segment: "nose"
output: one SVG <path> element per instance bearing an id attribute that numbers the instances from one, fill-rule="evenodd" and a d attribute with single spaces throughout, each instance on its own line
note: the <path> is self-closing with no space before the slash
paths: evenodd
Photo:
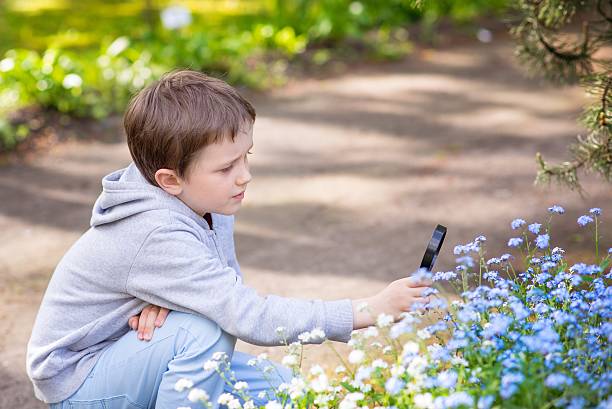
<path id="1" fill-rule="evenodd" d="M 245 165 L 242 170 L 236 181 L 237 185 L 242 186 L 247 184 L 251 181 L 252 177 L 248 163 L 245 163 Z"/>

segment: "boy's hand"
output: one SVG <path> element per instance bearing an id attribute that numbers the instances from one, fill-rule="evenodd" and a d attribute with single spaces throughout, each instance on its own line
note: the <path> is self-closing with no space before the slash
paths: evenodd
<path id="1" fill-rule="evenodd" d="M 161 327 L 165 321 L 166 318 L 169 313 L 168 309 L 153 305 L 149 305 L 144 308 L 140 314 L 132 317 L 128 321 L 128 325 L 134 330 L 138 330 L 138 339 L 149 341 L 152 337 L 155 327 Z"/>
<path id="2" fill-rule="evenodd" d="M 418 302 L 425 303 L 429 302 L 429 297 L 422 297 L 423 292 L 433 284 L 430 280 L 418 280 L 412 277 L 395 280 L 379 293 L 369 298 L 357 300 L 353 300 L 354 329 L 359 329 L 374 325 L 378 316 L 383 313 L 393 316 L 396 321 L 400 319 L 400 314 L 404 312 L 409 312 L 413 304 Z M 359 307 L 364 301 L 368 305 L 367 309 L 363 311 L 359 311 Z"/>

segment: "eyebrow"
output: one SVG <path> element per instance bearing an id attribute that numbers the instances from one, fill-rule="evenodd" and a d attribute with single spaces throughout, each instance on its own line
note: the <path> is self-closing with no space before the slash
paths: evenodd
<path id="1" fill-rule="evenodd" d="M 226 167 L 232 164 L 243 156 L 244 155 L 239 155 L 239 156 L 232 160 L 221 165 L 222 167 Z M 250 150 L 253 148 L 254 144 L 250 144 L 252 145 L 247 149 Z"/>

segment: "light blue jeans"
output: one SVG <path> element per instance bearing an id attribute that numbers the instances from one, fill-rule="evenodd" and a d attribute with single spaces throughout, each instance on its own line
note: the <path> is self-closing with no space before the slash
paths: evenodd
<path id="1" fill-rule="evenodd" d="M 217 399 L 224 392 L 232 392 L 232 388 L 214 371 L 205 371 L 202 366 L 216 352 L 225 352 L 231 359 L 231 367 L 237 381 L 246 381 L 249 386 L 247 393 L 258 407 L 274 397 L 273 389 L 283 382 L 290 382 L 292 370 L 265 360 L 262 366 L 271 365 L 274 370 L 264 375 L 262 370 L 246 365 L 253 356 L 234 350 L 235 338 L 222 330 L 216 323 L 201 316 L 172 311 L 161 328 L 156 328 L 151 341 L 138 340 L 136 331 L 130 331 L 105 350 L 84 382 L 74 394 L 62 402 L 51 404 L 50 409 L 120 409 L 143 409 L 147 408 L 174 409 L 179 407 L 204 408 L 198 403 L 190 402 L 187 397 L 188 391 L 177 392 L 174 387 L 178 379 L 187 378 L 193 382 L 193 386 L 207 391 L 214 408 L 218 407 Z M 268 397 L 263 399 L 258 397 L 260 392 L 266 392 Z"/>

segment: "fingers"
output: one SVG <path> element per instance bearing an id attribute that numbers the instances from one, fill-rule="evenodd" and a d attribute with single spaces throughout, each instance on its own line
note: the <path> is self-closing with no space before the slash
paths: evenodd
<path id="1" fill-rule="evenodd" d="M 138 339 L 143 340 L 144 338 L 144 333 L 147 320 L 147 317 L 149 313 L 149 309 L 148 308 L 144 308 L 140 315 L 138 325 L 137 333 Z"/>
<path id="2" fill-rule="evenodd" d="M 410 282 L 409 286 L 414 287 L 419 287 L 426 286 L 428 287 L 433 285 L 433 281 L 431 279 L 425 278 L 413 277 L 409 277 Z"/>
<path id="3" fill-rule="evenodd" d="M 128 323 L 129 327 L 133 330 L 136 330 L 138 326 L 138 323 L 139 315 L 131 317 L 128 321 Z"/>
<path id="4" fill-rule="evenodd" d="M 149 341 L 152 337 L 155 326 L 155 322 L 157 318 L 158 314 L 158 309 L 154 308 L 151 308 L 148 314 L 146 319 L 144 332 L 143 335 L 144 340 Z"/>
<path id="5" fill-rule="evenodd" d="M 157 327 L 161 327 L 164 323 L 168 315 L 170 310 L 169 310 L 165 308 L 160 308 L 160 310 L 156 320 L 155 321 L 155 326 Z"/>
<path id="6" fill-rule="evenodd" d="M 411 287 L 427 287 L 433 285 L 433 281 L 430 279 L 411 276 L 412 277 L 408 277 L 397 280 L 399 282 L 406 286 Z"/>

